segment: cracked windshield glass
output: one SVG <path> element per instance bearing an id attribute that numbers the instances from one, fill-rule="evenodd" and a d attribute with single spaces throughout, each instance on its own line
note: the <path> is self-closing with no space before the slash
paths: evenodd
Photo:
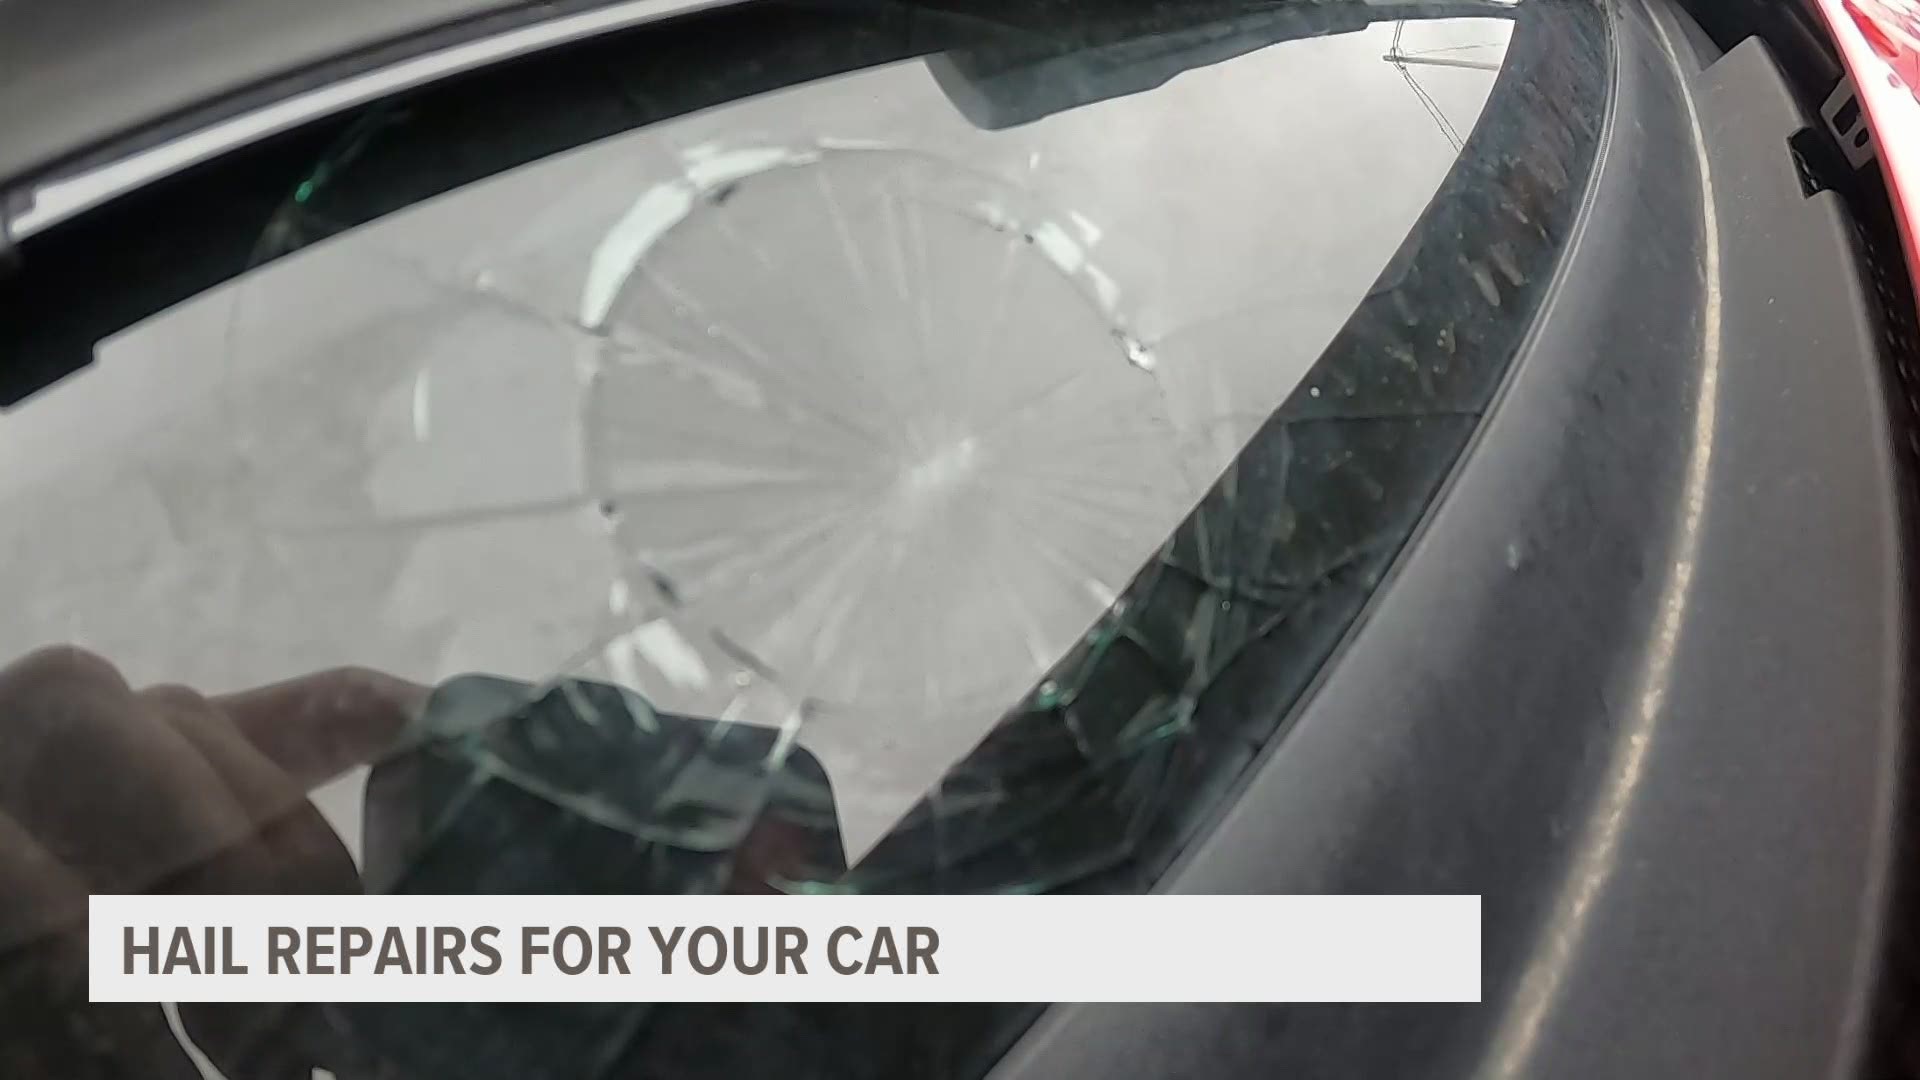
<path id="1" fill-rule="evenodd" d="M 566 147 L 540 143 L 541 117 L 453 131 L 432 92 L 361 110 L 284 187 L 237 274 L 97 342 L 93 365 L 0 416 L 0 537 L 14 581 L 0 652 L 71 641 L 111 661 L 130 682 L 229 692 L 340 665 L 363 666 L 432 690 L 388 759 L 327 786 L 316 799 L 375 889 L 424 891 L 930 891 L 1142 888 L 1283 718 L 1401 546 L 1498 382 L 1507 330 L 1537 297 L 1570 157 L 1489 108 L 1526 8 L 1468 0 L 1441 4 L 1056 4 L 1028 19 L 930 7 L 909 24 L 728 39 L 728 58 L 695 75 L 721 24 L 642 27 L 624 48 L 683 51 L 681 66 L 607 65 L 583 111 L 625 117 Z M 1434 216 L 1449 176 L 1471 167 L 1488 218 Z"/>

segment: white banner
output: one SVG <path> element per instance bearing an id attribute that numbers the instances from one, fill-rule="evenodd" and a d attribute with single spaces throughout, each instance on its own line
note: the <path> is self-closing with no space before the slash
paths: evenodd
<path id="1" fill-rule="evenodd" d="M 93 1002 L 719 1001 L 1474 1002 L 1480 999 L 1480 898 L 1476 896 L 1181 895 L 895 896 L 264 896 L 94 896 L 90 904 L 90 991 Z"/>

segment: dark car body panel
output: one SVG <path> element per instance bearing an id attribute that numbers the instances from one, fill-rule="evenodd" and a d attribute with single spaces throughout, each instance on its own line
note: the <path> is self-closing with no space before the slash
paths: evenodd
<path id="1" fill-rule="evenodd" d="M 1566 259 L 1555 299 L 1447 495 L 1315 695 L 1221 824 L 1162 888 L 1191 892 L 1472 890 L 1486 895 L 1484 1004 L 1476 1009 L 1310 1007 L 1285 1013 L 1175 1006 L 1057 1008 L 1003 1064 L 1001 1075 L 1238 1075 L 1257 1065 L 1297 1076 L 1850 1076 L 1860 1064 L 1882 952 L 1902 753 L 1909 627 L 1895 439 L 1874 325 L 1837 195 L 1804 195 L 1785 147 L 1804 120 L 1758 41 L 1718 58 L 1695 53 L 1669 13 L 1626 6 L 1618 22 L 1618 96 L 1585 227 Z M 1711 228 L 1722 246 L 1715 274 L 1705 254 Z"/>

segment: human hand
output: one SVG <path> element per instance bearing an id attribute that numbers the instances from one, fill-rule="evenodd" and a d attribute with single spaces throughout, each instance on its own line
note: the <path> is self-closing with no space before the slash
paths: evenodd
<path id="1" fill-rule="evenodd" d="M 425 700 L 427 689 L 365 669 L 336 669 L 233 695 L 209 698 L 179 685 L 133 690 L 109 662 L 78 649 L 52 647 L 0 669 L 0 1076 L 16 1080 L 89 1080 L 96 1077 L 199 1078 L 159 1006 L 87 1003 L 86 900 L 91 893 L 352 893 L 361 887 L 351 856 L 306 796 L 312 788 L 382 754 Z M 231 1080 L 307 1080 L 315 1059 L 316 1012 L 269 1005 L 182 1008 L 187 1034 Z"/>

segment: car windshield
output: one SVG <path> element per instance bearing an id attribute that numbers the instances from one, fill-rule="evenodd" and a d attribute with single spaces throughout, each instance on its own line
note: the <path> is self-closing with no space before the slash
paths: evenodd
<path id="1" fill-rule="evenodd" d="M 664 846 L 725 856 L 770 806 L 827 840 L 747 884 L 788 890 L 1143 888 L 1273 734 L 1413 530 L 1486 407 L 1550 274 L 1593 147 L 1604 65 L 1588 8 L 1559 2 L 1054 4 L 1042 15 L 965 2 L 873 15 L 774 6 L 700 14 L 359 110 L 277 183 L 232 278 L 89 342 L 92 365 L 0 416 L 8 655 L 72 640 L 110 657 L 136 682 L 251 685 L 342 662 L 444 688 L 416 746 L 598 827 Z M 320 794 L 324 810 L 359 853 L 368 778 L 363 772 Z M 632 766 L 563 777 L 572 729 L 602 731 L 587 749 Z M 501 741 L 500 724 L 544 702 L 553 730 Z M 741 885 L 738 873 L 647 880 L 657 888 Z M 574 82 L 542 91 L 542 63 L 568 65 Z M 120 215 L 116 244 L 163 226 Z"/>
<path id="2" fill-rule="evenodd" d="M 0 654 L 73 641 L 112 659 L 134 684 L 180 682 L 215 693 L 350 663 L 439 688 L 391 758 L 317 793 L 372 889 L 423 892 L 1012 891 L 1149 889 L 1283 726 L 1411 537 L 1489 407 L 1551 281 L 1595 152 L 1608 75 L 1604 14 L 1583 0 L 930 2 L 880 5 L 728 4 L 442 81 L 273 138 L 29 237 L 0 289 L 4 381 L 79 368 L 0 414 L 0 542 L 10 598 Z M 740 1075 L 777 1058 L 806 1076 L 977 1075 L 1034 1012 L 1025 1006 L 929 1006 L 911 1026 L 869 1006 L 360 1007 L 335 1019 L 412 1076 Z"/>

